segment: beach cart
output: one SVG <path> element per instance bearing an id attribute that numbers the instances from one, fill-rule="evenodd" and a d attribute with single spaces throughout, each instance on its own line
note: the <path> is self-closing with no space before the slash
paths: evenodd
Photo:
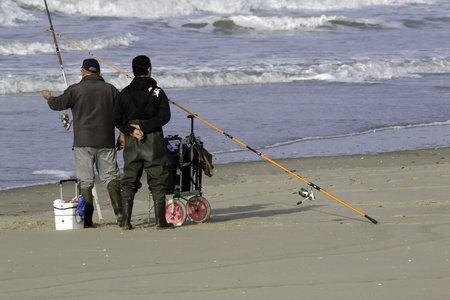
<path id="1" fill-rule="evenodd" d="M 167 167 L 169 174 L 167 189 L 166 195 L 170 195 L 166 204 L 165 215 L 167 221 L 175 226 L 180 226 L 188 219 L 195 223 L 202 223 L 209 219 L 211 212 L 211 207 L 209 202 L 202 195 L 202 178 L 203 172 L 212 177 L 212 166 L 211 161 L 212 157 L 203 147 L 203 143 L 200 138 L 194 134 L 194 116 L 189 115 L 191 122 L 191 130 L 190 135 L 183 138 L 176 136 L 169 136 L 165 138 L 167 150 Z"/>

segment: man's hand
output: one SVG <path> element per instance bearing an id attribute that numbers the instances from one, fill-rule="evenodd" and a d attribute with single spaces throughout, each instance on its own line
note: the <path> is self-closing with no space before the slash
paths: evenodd
<path id="1" fill-rule="evenodd" d="M 121 132 L 120 131 L 120 135 L 119 135 L 117 140 L 116 147 L 117 151 L 118 151 L 122 150 L 125 146 L 125 135 Z"/>
<path id="2" fill-rule="evenodd" d="M 135 128 L 133 132 L 131 133 L 131 137 L 132 136 L 138 139 L 139 141 L 143 139 L 144 138 L 144 134 L 141 130 L 139 125 L 131 124 L 130 125 Z"/>
<path id="3" fill-rule="evenodd" d="M 48 90 L 43 90 L 42 93 L 43 97 L 47 100 L 49 100 L 49 99 L 51 96 L 51 92 Z"/>

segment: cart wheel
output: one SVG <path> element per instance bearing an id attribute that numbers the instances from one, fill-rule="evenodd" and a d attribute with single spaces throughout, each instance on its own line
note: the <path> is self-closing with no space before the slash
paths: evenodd
<path id="1" fill-rule="evenodd" d="M 165 216 L 168 223 L 172 223 L 175 226 L 181 226 L 185 221 L 187 217 L 186 208 L 184 204 L 178 199 L 172 199 L 167 201 L 167 203 L 165 211 Z"/>
<path id="2" fill-rule="evenodd" d="M 207 221 L 209 218 L 211 213 L 211 209 L 210 204 L 204 197 L 199 196 L 195 196 L 191 198 L 190 198 L 187 203 L 187 213 L 190 219 L 195 223 L 199 223 Z"/>

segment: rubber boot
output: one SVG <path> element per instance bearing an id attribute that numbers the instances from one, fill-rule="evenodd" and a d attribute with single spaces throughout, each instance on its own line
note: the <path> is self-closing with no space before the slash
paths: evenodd
<path id="1" fill-rule="evenodd" d="M 133 226 L 131 224 L 131 220 L 133 204 L 133 200 L 126 200 L 128 201 L 123 201 L 123 207 L 122 205 L 123 213 L 122 211 L 123 215 L 122 229 L 125 230 L 129 230 L 133 229 Z"/>
<path id="2" fill-rule="evenodd" d="M 85 205 L 84 224 L 84 228 L 88 228 L 93 226 L 93 222 L 92 221 L 94 209 L 93 202 L 92 187 L 90 188 L 80 188 L 80 195 L 84 197 L 85 201 Z"/>
<path id="3" fill-rule="evenodd" d="M 155 200 L 154 203 L 154 208 L 156 223 L 157 229 L 161 229 L 172 228 L 174 227 L 172 223 L 168 223 L 165 216 L 166 204 L 165 198 L 161 200 Z"/>
<path id="4" fill-rule="evenodd" d="M 119 226 L 122 226 L 123 219 L 122 208 L 122 201 L 120 189 L 120 184 L 119 180 L 115 179 L 113 179 L 108 183 L 107 188 L 112 206 Z"/>

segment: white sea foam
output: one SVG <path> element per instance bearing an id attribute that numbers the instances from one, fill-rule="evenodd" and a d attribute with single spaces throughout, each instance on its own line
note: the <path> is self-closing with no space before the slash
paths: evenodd
<path id="1" fill-rule="evenodd" d="M 6 41 L 0 43 L 0 55 L 30 55 L 40 53 L 51 54 L 55 54 L 55 47 L 53 42 L 30 42 Z M 127 47 L 140 40 L 138 37 L 128 33 L 128 34 L 117 36 L 100 37 L 76 41 L 72 42 L 89 51 L 92 51 L 122 46 Z M 80 48 L 60 38 L 58 44 L 61 51 L 82 51 Z"/>
<path id="2" fill-rule="evenodd" d="M 371 6 L 395 6 L 409 4 L 434 4 L 439 0 L 361 0 L 357 1 L 353 0 L 305 0 L 301 1 L 271 0 L 230 0 L 226 1 L 220 0 L 212 0 L 208 1 L 196 0 L 113 0 L 53 0 L 49 5 L 49 11 L 72 15 L 131 17 L 147 19 L 163 18 L 189 15 L 204 12 L 219 14 L 251 13 L 252 11 L 259 10 L 274 11 L 283 10 L 302 11 L 306 10 L 319 11 L 329 11 L 345 9 L 354 9 Z M 44 10 L 46 9 L 42 0 L 20 0 L 17 2 Z M 12 0 L 6 0 L 7 4 Z"/>
<path id="3" fill-rule="evenodd" d="M 57 170 L 47 170 L 43 169 L 45 170 L 39 170 L 32 172 L 32 175 L 48 175 L 54 177 L 66 179 L 68 179 L 76 175 L 74 174 L 76 173 L 72 172 Z"/>
<path id="4" fill-rule="evenodd" d="M 309 66 L 297 65 L 292 65 L 288 68 L 283 64 L 277 65 L 272 63 L 269 67 L 262 65 L 258 70 L 253 66 L 248 66 L 248 70 L 237 70 L 233 68 L 227 69 L 192 72 L 188 73 L 180 73 L 178 69 L 173 72 L 169 69 L 162 73 L 154 72 L 154 76 L 160 86 L 166 88 L 183 88 L 217 86 L 281 83 L 314 80 L 341 82 L 373 82 L 396 78 L 420 77 L 422 73 L 450 73 L 450 60 L 432 59 L 423 61 L 417 60 L 379 62 L 375 61 L 362 61 L 347 63 L 337 62 L 323 63 Z M 43 88 L 55 91 L 63 91 L 65 87 L 60 74 L 55 71 L 55 75 L 11 75 L 0 78 L 0 94 L 29 93 L 40 92 Z M 103 75 L 106 81 L 111 83 L 121 90 L 131 81 L 124 75 L 118 74 L 111 75 L 111 71 L 104 71 Z M 67 74 L 68 82 L 73 83 L 78 82 L 81 78 L 78 73 L 75 75 Z"/>
<path id="5" fill-rule="evenodd" d="M 313 65 L 300 76 L 290 78 L 299 81 L 306 80 L 321 80 L 347 82 L 359 82 L 383 80 L 396 78 L 409 77 L 418 77 L 422 73 L 445 73 L 450 72 L 450 61 L 439 59 L 434 59 L 425 61 L 418 60 L 396 61 L 363 61 L 347 63 L 325 63 Z"/>
<path id="6" fill-rule="evenodd" d="M 35 20 L 35 17 L 31 14 L 23 10 L 15 1 L 7 0 L 2 0 L 0 4 L 0 26 L 10 27 L 11 26 L 17 26 L 19 22 L 24 21 Z"/>
<path id="7" fill-rule="evenodd" d="M 188 24 L 182 24 L 185 26 L 201 29 L 208 29 L 212 30 L 221 26 L 225 29 L 231 29 L 235 26 L 242 29 L 251 29 L 267 33 L 271 31 L 277 32 L 282 31 L 305 31 L 323 29 L 331 29 L 336 26 L 354 26 L 370 28 L 400 28 L 404 25 L 395 22 L 378 19 L 354 19 L 343 16 L 321 14 L 320 16 L 292 17 L 285 16 L 281 17 L 275 16 L 266 17 L 250 15 L 216 16 L 190 19 Z"/>

